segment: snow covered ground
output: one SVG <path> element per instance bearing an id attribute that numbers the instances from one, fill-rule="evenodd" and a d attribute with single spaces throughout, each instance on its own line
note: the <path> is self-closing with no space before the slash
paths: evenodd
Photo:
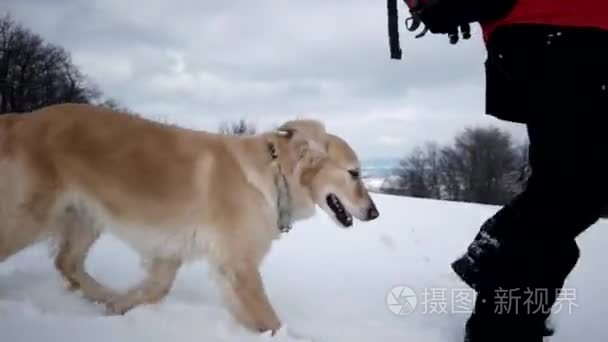
<path id="1" fill-rule="evenodd" d="M 430 342 L 462 340 L 462 327 L 471 304 L 462 294 L 469 290 L 450 272 L 449 265 L 466 247 L 481 223 L 495 211 L 495 207 L 374 195 L 382 217 L 368 224 L 359 223 L 349 230 L 338 228 L 320 212 L 315 218 L 299 224 L 275 244 L 262 269 L 268 293 L 286 328 L 274 337 L 252 335 L 235 324 L 222 306 L 214 283 L 207 277 L 207 267 L 204 262 L 192 264 L 182 269 L 172 290 L 164 302 L 136 309 L 120 317 L 103 316 L 101 308 L 65 290 L 59 277 L 52 267 L 48 248 L 38 244 L 0 265 L 0 342 L 41 341 L 85 341 L 89 342 L 132 341 L 198 341 L 313 341 L 317 342 L 404 341 Z M 558 333 L 552 341 L 571 341 L 582 338 L 586 342 L 605 341 L 608 335 L 603 329 L 608 298 L 604 290 L 608 284 L 604 275 L 608 223 L 602 222 L 581 237 L 582 257 L 567 287 L 576 290 L 576 300 L 555 317 Z M 110 237 L 104 237 L 95 246 L 86 265 L 99 280 L 124 289 L 143 275 L 136 258 L 128 248 Z M 408 315 L 395 315 L 387 305 L 387 297 L 393 287 L 409 286 L 417 295 L 417 308 Z"/>

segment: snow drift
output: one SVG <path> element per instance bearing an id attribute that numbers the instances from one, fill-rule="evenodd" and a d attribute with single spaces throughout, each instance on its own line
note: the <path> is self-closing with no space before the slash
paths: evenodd
<path id="1" fill-rule="evenodd" d="M 66 290 L 49 257 L 49 249 L 41 244 L 29 248 L 0 265 L 0 342 L 66 341 L 104 342 L 109 341 L 231 341 L 297 341 L 334 342 L 385 341 L 454 342 L 462 340 L 462 328 L 472 305 L 473 297 L 464 298 L 463 294 L 469 290 L 450 272 L 449 263 L 463 252 L 483 221 L 496 211 L 496 207 L 405 198 L 373 194 L 381 213 L 379 220 L 368 223 L 357 223 L 353 229 L 338 228 L 321 212 L 312 219 L 296 225 L 293 230 L 277 241 L 262 268 L 265 284 L 272 303 L 284 323 L 284 329 L 274 337 L 251 334 L 237 325 L 222 306 L 218 290 L 208 275 L 206 262 L 198 262 L 182 268 L 169 296 L 159 304 L 139 307 L 123 316 L 104 316 L 103 309 Z M 553 318 L 558 331 L 552 341 L 569 341 L 582 338 L 587 342 L 604 341 L 608 335 L 602 328 L 608 297 L 603 290 L 606 286 L 603 264 L 608 253 L 604 246 L 608 239 L 607 222 L 600 222 L 580 238 L 582 258 L 565 287 L 576 290 L 576 298 Z M 144 275 L 136 257 L 126 246 L 106 235 L 94 247 L 87 261 L 89 271 L 105 284 L 124 290 Z M 417 304 L 413 312 L 402 315 L 394 314 L 387 304 L 392 288 L 404 285 L 416 294 Z"/>

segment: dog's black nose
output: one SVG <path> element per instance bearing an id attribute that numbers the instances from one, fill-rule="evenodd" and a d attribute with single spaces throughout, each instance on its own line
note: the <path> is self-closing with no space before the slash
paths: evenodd
<path id="1" fill-rule="evenodd" d="M 367 214 L 367 219 L 369 220 L 373 220 L 379 217 L 379 213 L 375 205 L 371 205 L 368 209 Z"/>

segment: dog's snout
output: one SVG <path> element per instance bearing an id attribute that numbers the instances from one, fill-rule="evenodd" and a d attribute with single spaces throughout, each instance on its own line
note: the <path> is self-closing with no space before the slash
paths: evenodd
<path id="1" fill-rule="evenodd" d="M 379 212 L 374 204 L 373 204 L 368 208 L 367 213 L 367 219 L 369 220 L 373 220 L 379 217 Z"/>

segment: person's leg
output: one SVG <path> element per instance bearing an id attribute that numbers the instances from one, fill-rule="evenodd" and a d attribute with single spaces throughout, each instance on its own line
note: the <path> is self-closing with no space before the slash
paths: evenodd
<path id="1" fill-rule="evenodd" d="M 529 253 L 521 253 L 520 246 L 509 248 L 505 247 L 506 252 L 501 261 L 502 265 L 496 264 L 495 267 L 506 270 L 500 274 L 501 278 L 496 284 L 479 289 L 474 311 L 467 323 L 467 334 L 470 342 L 487 341 L 542 341 L 543 336 L 551 335 L 552 331 L 545 325 L 548 318 L 567 277 L 576 264 L 580 253 L 574 239 L 560 244 L 551 245 L 538 251 Z"/>
<path id="2" fill-rule="evenodd" d="M 578 260 L 578 250 L 574 239 L 598 219 L 601 211 L 606 202 L 606 156 L 604 152 L 599 123 L 589 119 L 586 123 L 533 123 L 529 125 L 531 146 L 530 157 L 532 176 L 525 191 L 486 222 L 464 256 L 452 264 L 453 269 L 463 280 L 478 292 L 475 312 L 468 321 L 467 327 L 468 337 L 471 342 L 493 340 L 543 341 L 544 323 L 566 278 Z"/>

